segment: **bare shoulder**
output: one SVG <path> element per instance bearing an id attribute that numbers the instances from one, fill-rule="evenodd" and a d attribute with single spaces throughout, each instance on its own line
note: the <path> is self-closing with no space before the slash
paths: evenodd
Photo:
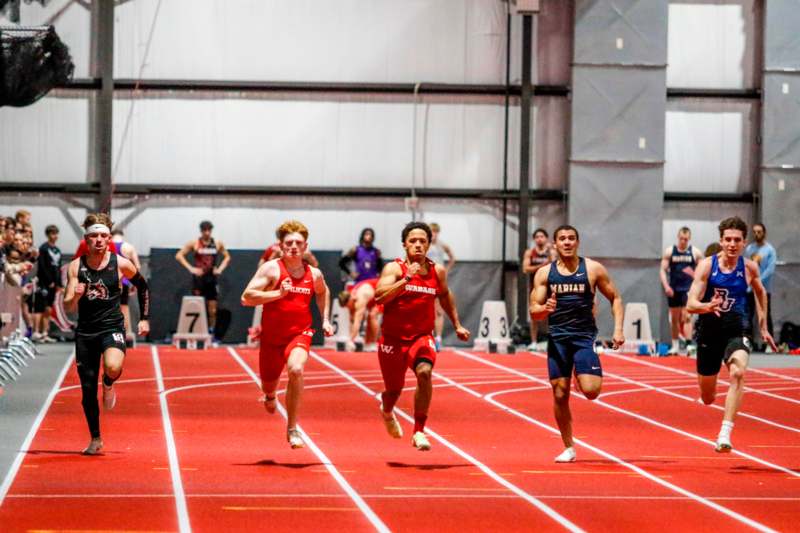
<path id="1" fill-rule="evenodd" d="M 316 267 L 309 265 L 309 268 L 312 274 L 312 276 L 315 281 L 320 279 L 324 279 L 324 275 L 320 269 Z"/>
<path id="2" fill-rule="evenodd" d="M 598 261 L 591 259 L 587 257 L 583 259 L 585 259 L 587 271 L 590 275 L 607 275 L 607 269 L 603 264 Z"/>
<path id="3" fill-rule="evenodd" d="M 548 277 L 553 263 L 548 263 L 537 270 L 534 276 L 534 283 L 543 283 Z"/>
<path id="4" fill-rule="evenodd" d="M 759 274 L 760 276 L 760 268 L 758 264 L 754 261 L 750 259 L 746 258 L 744 258 L 744 260 L 745 268 L 753 273 Z"/>
<path id="5" fill-rule="evenodd" d="M 403 272 L 399 264 L 395 261 L 391 261 L 385 265 L 382 271 L 382 275 L 386 275 L 399 274 Z"/>

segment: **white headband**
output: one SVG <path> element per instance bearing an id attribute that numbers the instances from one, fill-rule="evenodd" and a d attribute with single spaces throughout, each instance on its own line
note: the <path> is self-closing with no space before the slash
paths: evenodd
<path id="1" fill-rule="evenodd" d="M 85 236 L 92 234 L 101 234 L 99 233 L 107 234 L 111 234 L 110 229 L 106 225 L 102 224 L 94 224 L 85 229 Z"/>

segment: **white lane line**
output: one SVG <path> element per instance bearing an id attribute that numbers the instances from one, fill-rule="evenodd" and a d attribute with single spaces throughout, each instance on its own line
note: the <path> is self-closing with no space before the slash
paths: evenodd
<path id="1" fill-rule="evenodd" d="M 715 442 L 677 428 L 657 421 L 653 419 L 596 399 L 592 403 L 634 418 L 649 424 L 709 445 L 715 447 Z M 547 381 L 506 366 L 491 361 L 485 360 L 463 351 L 457 350 L 457 354 L 485 365 L 507 370 L 507 372 L 524 377 L 534 382 L 542 384 L 548 383 Z M 800 473 L 790 469 L 767 461 L 747 453 L 733 449 L 731 453 L 768 467 L 788 474 L 794 477 L 800 478 Z M 573 396 L 583 400 L 589 401 L 579 394 Z"/>
<path id="2" fill-rule="evenodd" d="M 67 358 L 46 399 L 39 411 L 7 473 L 0 488 L 0 506 L 1 506 L 17 474 L 34 438 L 56 395 L 75 356 L 74 348 L 72 354 Z"/>
<path id="3" fill-rule="evenodd" d="M 690 372 L 679 369 L 661 365 L 638 359 L 634 359 L 630 357 L 606 352 L 602 357 L 610 357 L 626 361 L 633 362 L 637 364 L 692 377 L 697 377 Z M 800 400 L 795 399 L 775 394 L 747 386 L 743 390 L 749 392 L 796 404 L 800 404 Z M 542 354 L 532 352 L 534 355 L 541 356 Z M 723 380 L 721 384 L 728 386 Z M 748 368 L 748 372 L 755 369 Z"/>
<path id="4" fill-rule="evenodd" d="M 757 530 L 767 532 L 774 532 L 771 528 L 742 515 L 679 486 L 673 484 L 652 474 L 647 471 L 593 445 L 579 438 L 574 437 L 574 442 L 602 457 L 612 461 L 632 471 L 649 480 L 698 503 L 707 506 Z M 512 393 L 530 391 L 530 387 L 498 391 L 488 394 L 483 397 L 485 401 L 498 408 L 529 423 L 539 427 L 555 435 L 560 435 L 560 430 L 520 412 L 494 399 L 495 396 Z"/>
<path id="5" fill-rule="evenodd" d="M 185 494 L 180 473 L 180 468 L 168 405 L 163 376 L 157 347 L 154 343 L 151 347 L 152 359 L 156 375 L 157 388 L 168 455 L 169 465 L 176 507 L 179 529 L 180 533 L 188 533 L 192 531 L 189 518 Z"/>
<path id="6" fill-rule="evenodd" d="M 748 370 L 755 373 L 769 376 L 800 383 L 800 379 L 793 376 L 784 375 L 777 373 L 772 372 L 757 368 L 749 367 Z"/>
<path id="7" fill-rule="evenodd" d="M 186 498 L 214 498 L 237 499 L 303 499 L 326 498 L 335 499 L 348 498 L 347 494 L 335 493 L 303 494 L 287 493 L 239 494 L 201 494 L 186 494 Z M 14 494 L 7 497 L 11 499 L 121 499 L 172 498 L 174 494 Z M 690 498 L 683 496 L 604 495 L 554 495 L 543 494 L 534 496 L 541 499 L 566 500 L 652 500 L 682 501 L 691 502 Z M 402 493 L 393 494 L 361 494 L 365 498 L 395 499 L 414 498 L 470 498 L 491 499 L 495 498 L 510 499 L 515 499 L 519 497 L 509 493 L 486 494 L 438 494 L 429 492 L 416 494 Z M 800 502 L 800 498 L 794 497 L 760 497 L 716 496 L 707 499 L 719 501 L 790 502 Z M 438 487 L 430 487 L 433 491 L 442 489 Z"/>
<path id="8" fill-rule="evenodd" d="M 535 507 L 569 531 L 576 532 L 582 532 L 583 530 L 548 505 L 508 481 L 488 467 L 428 427 L 425 431 L 455 453 L 473 464 L 492 479 Z M 347 379 L 370 396 L 374 398 L 377 392 L 372 390 L 337 366 L 312 351 L 310 355 L 318 361 Z M 395 409 L 396 413 L 410 423 L 414 422 L 413 418 L 399 409 Z"/>
<path id="9" fill-rule="evenodd" d="M 361 511 L 377 531 L 384 533 L 390 533 L 390 529 L 386 525 L 369 506 L 342 475 L 331 461 L 313 441 L 303 429 L 298 424 L 297 429 L 301 434 L 304 441 L 315 455 L 317 456 L 331 475 L 337 482 Z M 249 375 L 259 388 L 261 387 L 261 382 L 260 378 L 232 347 L 228 347 L 228 351 L 231 356 L 245 371 Z M 287 413 L 280 402 L 276 402 L 276 406 L 282 416 L 287 419 Z"/>

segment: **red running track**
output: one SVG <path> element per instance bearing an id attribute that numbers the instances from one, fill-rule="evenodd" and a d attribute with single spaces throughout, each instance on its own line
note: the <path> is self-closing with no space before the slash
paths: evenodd
<path id="1" fill-rule="evenodd" d="M 603 356 L 606 379 L 599 403 L 573 396 L 572 403 L 579 461 L 559 466 L 551 461 L 562 449 L 555 429 L 544 358 L 524 353 L 511 356 L 450 351 L 442 353 L 437 364 L 433 404 L 429 419 L 433 450 L 422 454 L 409 445 L 410 422 L 400 419 L 407 436 L 397 441 L 385 433 L 373 394 L 383 389 L 375 355 L 318 351 L 307 364 L 300 424 L 315 446 L 292 451 L 285 442 L 285 419 L 264 412 L 254 374 L 258 355 L 252 350 L 179 351 L 169 347 L 130 350 L 115 411 L 100 413 L 106 454 L 87 458 L 77 454 L 88 441 L 75 370 L 71 368 L 34 438 L 0 508 L 1 531 L 264 531 L 346 530 L 485 531 L 575 530 L 661 531 L 667 527 L 688 531 L 793 530 L 800 517 L 800 372 L 781 369 L 750 373 L 743 408 L 752 418 L 738 418 L 733 437 L 738 455 L 717 455 L 705 440 L 714 440 L 723 412 L 691 401 L 697 394 L 690 360 Z M 412 414 L 414 381 L 411 373 L 398 409 Z M 163 394 L 159 394 L 159 373 L 163 378 Z"/>

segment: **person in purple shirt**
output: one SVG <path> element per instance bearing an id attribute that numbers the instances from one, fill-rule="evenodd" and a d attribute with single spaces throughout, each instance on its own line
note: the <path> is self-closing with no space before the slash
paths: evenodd
<path id="1" fill-rule="evenodd" d="M 374 246 L 375 233 L 372 228 L 367 227 L 362 230 L 359 240 L 359 245 L 350 249 L 339 261 L 339 265 L 343 272 L 355 283 L 379 277 L 383 264 L 380 250 Z"/>

